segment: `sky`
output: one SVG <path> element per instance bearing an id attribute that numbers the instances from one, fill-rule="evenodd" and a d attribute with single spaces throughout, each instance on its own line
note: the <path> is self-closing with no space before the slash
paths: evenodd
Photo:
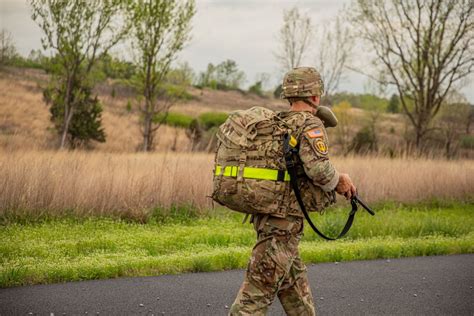
<path id="1" fill-rule="evenodd" d="M 217 64 L 228 59 L 236 60 L 239 68 L 245 72 L 247 81 L 244 86 L 249 86 L 255 82 L 259 74 L 266 73 L 270 75 L 270 80 L 267 88 L 274 87 L 280 82 L 282 76 L 279 70 L 279 65 L 274 55 L 278 48 L 277 35 L 283 23 L 283 11 L 297 6 L 301 12 L 309 15 L 314 25 L 319 26 L 329 22 L 344 6 L 349 4 L 351 0 L 299 0 L 295 1 L 267 0 L 196 0 L 197 12 L 193 19 L 192 38 L 177 59 L 182 62 L 187 61 L 197 73 L 206 69 L 208 63 Z M 38 26 L 31 20 L 29 8 L 25 0 L 0 0 L 0 28 L 5 29 L 11 33 L 18 51 L 25 56 L 33 49 L 40 49 L 42 33 Z M 356 93 L 367 92 L 368 78 L 360 74 L 348 70 L 338 90 Z M 461 90 L 472 104 L 474 102 L 474 80 L 470 80 Z M 312 66 L 315 60 L 314 53 L 309 52 L 304 62 L 304 66 Z M 354 60 L 367 58 L 363 52 L 355 52 Z M 119 55 L 127 55 L 123 48 L 117 48 L 115 54 Z"/>

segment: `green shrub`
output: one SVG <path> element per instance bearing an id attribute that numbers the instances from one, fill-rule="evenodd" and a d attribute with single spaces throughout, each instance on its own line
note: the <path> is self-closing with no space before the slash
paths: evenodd
<path id="1" fill-rule="evenodd" d="M 274 91 L 273 94 L 275 98 L 279 99 L 282 92 L 282 86 L 281 84 L 277 86 Z"/>
<path id="2" fill-rule="evenodd" d="M 361 153 L 364 154 L 373 151 L 377 150 L 377 142 L 376 135 L 370 127 L 366 126 L 359 130 L 353 139 L 351 144 L 350 149 L 357 153 Z"/>
<path id="3" fill-rule="evenodd" d="M 190 125 L 193 119 L 192 117 L 184 114 L 173 112 L 168 112 L 167 114 L 163 113 L 161 113 L 155 116 L 154 121 L 156 123 L 161 122 L 167 125 L 175 127 L 188 128 Z"/>
<path id="4" fill-rule="evenodd" d="M 185 86 L 170 84 L 166 84 L 162 86 L 163 90 L 163 93 L 168 96 L 175 99 L 182 100 L 189 100 L 193 99 L 193 96 L 187 91 Z"/>
<path id="5" fill-rule="evenodd" d="M 126 109 L 127 112 L 130 113 L 132 112 L 132 104 L 131 100 L 127 100 Z"/>
<path id="6" fill-rule="evenodd" d="M 474 136 L 468 135 L 461 137 L 461 147 L 467 149 L 474 149 Z"/>
<path id="7" fill-rule="evenodd" d="M 17 56 L 11 60 L 10 63 L 12 66 L 20 68 L 24 68 L 41 69 L 47 69 L 46 65 L 38 61 L 36 61 L 30 60 L 20 56 Z"/>
<path id="8" fill-rule="evenodd" d="M 201 124 L 205 130 L 208 130 L 214 127 L 217 127 L 224 123 L 228 116 L 228 114 L 227 113 L 217 112 L 206 112 L 208 113 L 204 113 L 199 116 L 199 120 Z"/>
<path id="9" fill-rule="evenodd" d="M 250 88 L 249 86 L 248 92 L 251 93 L 255 94 L 259 96 L 263 96 L 264 94 L 262 88 L 262 83 L 260 80 L 253 85 Z"/>

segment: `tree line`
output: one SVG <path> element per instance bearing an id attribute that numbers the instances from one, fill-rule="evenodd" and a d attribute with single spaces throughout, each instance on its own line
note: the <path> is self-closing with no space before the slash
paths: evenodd
<path id="1" fill-rule="evenodd" d="M 283 72 L 301 65 L 304 56 L 313 54 L 312 62 L 320 71 L 326 86 L 326 95 L 322 102 L 330 105 L 332 100 L 337 99 L 334 94 L 347 71 L 355 71 L 365 75 L 378 85 L 378 90 L 383 91 L 390 87 L 397 92 L 390 98 L 389 109 L 393 112 L 400 111 L 405 117 L 411 129 L 407 132 L 407 142 L 412 143 L 420 154 L 429 149 L 432 138 L 441 133 L 445 135 L 446 156 L 451 157 L 453 140 L 459 138 L 460 132 L 466 126 L 465 132 L 469 131 L 473 113 L 472 108 L 465 99 L 456 97 L 456 91 L 474 71 L 474 2 L 469 0 L 409 0 L 405 1 L 393 0 L 382 1 L 368 0 L 353 0 L 349 6 L 321 27 L 315 27 L 309 14 L 302 13 L 295 7 L 284 12 L 284 22 L 278 37 L 279 46 L 275 54 Z M 363 138 L 370 144 L 377 143 L 370 131 L 374 123 L 363 128 L 368 136 Z M 378 116 L 377 112 L 370 112 L 371 121 L 375 123 Z M 368 62 L 354 60 L 356 49 L 359 53 L 356 57 L 361 57 Z M 340 113 L 348 110 L 339 109 Z"/>
<path id="2" fill-rule="evenodd" d="M 473 110 L 462 97 L 455 97 L 460 83 L 472 73 L 474 44 L 473 2 L 468 0 L 428 0 L 390 1 L 354 0 L 350 6 L 322 26 L 316 26 L 309 15 L 301 12 L 297 7 L 283 11 L 283 24 L 278 34 L 278 45 L 275 56 L 282 73 L 300 65 L 309 57 L 322 75 L 326 88 L 323 104 L 334 106 L 348 101 L 350 107 L 360 107 L 368 110 L 369 122 L 363 129 L 368 133 L 366 139 L 375 139 L 371 134 L 382 111 L 401 113 L 407 120 L 407 141 L 421 152 L 428 147 L 433 135 L 444 134 L 446 138 L 446 152 L 452 151 L 453 139 L 458 139 L 459 133 L 453 133 L 453 127 L 440 131 L 447 126 L 466 126 L 465 131 L 469 132 Z M 107 77 L 119 79 L 133 88 L 139 96 L 133 103 L 141 112 L 142 151 L 152 150 L 156 131 L 164 121 L 159 120 L 186 91 L 174 87 L 182 83 L 214 89 L 240 89 L 246 77 L 233 60 L 225 60 L 216 65 L 210 63 L 206 69 L 197 76 L 188 64 L 173 66 L 177 55 L 191 38 L 191 21 L 196 12 L 194 1 L 107 0 L 101 1 L 29 0 L 33 19 L 43 31 L 42 46 L 52 53 L 52 57 L 46 58 L 38 51 L 33 51 L 27 59 L 16 56 L 9 35 L 4 30 L 0 34 L 0 63 L 13 62 L 47 69 L 52 74 L 51 79 L 44 91 L 44 99 L 50 106 L 51 118 L 60 136 L 59 148 L 72 147 L 91 140 L 104 141 L 106 136 L 100 124 L 102 107 L 93 89 L 97 82 Z M 376 84 L 377 92 L 361 95 L 337 92 L 348 71 L 356 71 L 364 74 Z M 134 56 L 133 61 L 123 61 L 110 55 L 110 50 L 121 45 L 130 45 Z M 263 96 L 263 87 L 268 82 L 269 74 L 261 74 L 248 91 Z M 354 50 L 367 51 L 367 63 L 361 64 L 354 61 Z M 376 97 L 388 88 L 396 92 L 388 98 Z M 349 106 L 343 106 L 337 110 L 341 116 L 347 115 Z M 278 86 L 273 93 L 278 98 L 280 91 Z"/>

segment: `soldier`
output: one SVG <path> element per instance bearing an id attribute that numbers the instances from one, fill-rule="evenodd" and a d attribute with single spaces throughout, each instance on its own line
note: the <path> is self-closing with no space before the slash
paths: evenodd
<path id="1" fill-rule="evenodd" d="M 265 315 L 268 307 L 277 295 L 287 315 L 315 315 L 315 309 L 305 266 L 299 256 L 298 245 L 303 233 L 303 215 L 293 194 L 289 209 L 285 218 L 260 214 L 253 216 L 252 221 L 258 237 L 257 242 L 253 249 L 246 273 L 244 281 L 230 310 L 230 315 Z M 348 175 L 338 172 L 329 160 L 329 151 L 327 135 L 322 120 L 316 116 L 321 96 L 325 90 L 319 73 L 314 68 L 301 67 L 290 71 L 284 76 L 282 97 L 290 102 L 290 110 L 278 114 L 288 125 L 293 127 L 292 131 L 299 143 L 300 171 L 307 176 L 302 178 L 300 186 L 303 196 L 311 195 L 307 208 L 321 211 L 327 206 L 335 202 L 334 191 L 349 199 L 356 193 L 356 189 Z"/>

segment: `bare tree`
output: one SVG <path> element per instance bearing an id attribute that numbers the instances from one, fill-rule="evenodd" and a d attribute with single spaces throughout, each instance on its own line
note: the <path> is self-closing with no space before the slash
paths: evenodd
<path id="1" fill-rule="evenodd" d="M 275 55 L 283 71 L 285 72 L 299 66 L 304 56 L 308 49 L 310 40 L 314 32 L 311 19 L 308 15 L 300 13 L 297 7 L 295 7 L 285 12 L 283 17 L 284 23 L 278 35 L 279 47 Z"/>
<path id="2" fill-rule="evenodd" d="M 343 77 L 346 65 L 350 62 L 350 58 L 354 42 L 349 28 L 341 22 L 341 18 L 337 15 L 336 19 L 327 24 L 322 25 L 317 35 L 315 43 L 316 49 L 316 68 L 320 73 L 324 83 L 326 95 L 331 95 L 338 87 Z"/>
<path id="3" fill-rule="evenodd" d="M 471 104 L 470 109 L 468 116 L 466 120 L 465 131 L 466 134 L 470 134 L 470 130 L 472 125 L 474 122 L 474 105 Z"/>
<path id="4" fill-rule="evenodd" d="M 137 0 L 131 2 L 130 17 L 132 25 L 132 41 L 138 56 L 137 64 L 138 68 L 138 85 L 143 97 L 140 103 L 140 110 L 142 114 L 141 129 L 143 138 L 142 151 L 149 151 L 153 149 L 154 137 L 163 120 L 158 117 L 165 118 L 174 101 L 173 97 L 166 88 L 164 81 L 170 69 L 171 65 L 190 37 L 191 20 L 195 13 L 195 5 L 193 0 L 186 1 L 172 0 Z"/>
<path id="5" fill-rule="evenodd" d="M 357 0 L 352 10 L 358 33 L 370 46 L 376 57 L 372 62 L 385 76 L 384 82 L 395 85 L 404 111 L 414 128 L 416 148 L 421 148 L 422 141 L 430 129 L 430 125 L 453 86 L 471 73 L 474 66 L 474 24 L 473 20 L 474 4 L 473 0 L 394 0 L 381 1 L 369 0 Z M 413 100 L 413 106 L 409 106 L 407 100 Z"/>
<path id="6" fill-rule="evenodd" d="M 470 120 L 469 115 L 471 111 L 471 107 L 465 98 L 465 97 L 454 91 L 447 96 L 446 100 L 441 107 L 439 116 L 436 118 L 435 126 L 441 134 L 444 144 L 446 159 L 452 159 L 458 146 L 462 135 L 466 132 L 465 128 L 468 121 Z"/>
<path id="7" fill-rule="evenodd" d="M 10 62 L 12 58 L 14 58 L 17 54 L 13 39 L 11 33 L 4 29 L 3 28 L 0 32 L 0 65 L 4 65 Z"/>
<path id="8" fill-rule="evenodd" d="M 123 0 L 83 0 L 79 1 L 57 0 L 30 0 L 33 20 L 37 22 L 46 36 L 41 39 L 44 49 L 50 49 L 56 54 L 55 58 L 60 69 L 56 79 L 56 85 L 63 99 L 61 103 L 63 117 L 60 126 L 60 148 L 64 148 L 72 119 L 78 106 L 84 102 L 84 95 L 82 91 L 85 85 L 89 85 L 91 71 L 98 58 L 108 52 L 125 34 L 126 27 L 120 27 L 117 19 Z"/>
<path id="9" fill-rule="evenodd" d="M 351 134 L 351 129 L 353 124 L 354 118 L 350 111 L 352 107 L 350 103 L 346 101 L 334 105 L 333 110 L 335 114 L 338 119 L 338 123 L 335 129 L 336 137 L 336 142 L 341 145 L 342 151 L 346 154 L 349 143 Z"/>

